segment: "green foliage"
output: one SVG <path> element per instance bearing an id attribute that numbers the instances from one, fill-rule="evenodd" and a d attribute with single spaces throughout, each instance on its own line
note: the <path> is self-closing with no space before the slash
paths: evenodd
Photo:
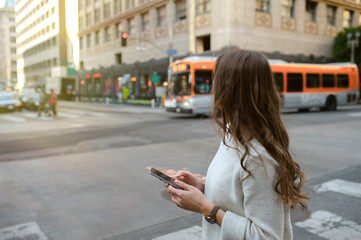
<path id="1" fill-rule="evenodd" d="M 361 26 L 360 26 L 356 28 L 345 28 L 342 32 L 338 33 L 334 40 L 333 52 L 334 56 L 336 62 L 350 62 L 351 56 L 351 49 L 352 48 L 348 47 L 347 40 L 347 35 L 350 31 L 355 37 L 355 32 L 358 31 L 361 33 Z M 355 63 L 360 63 L 361 61 L 361 36 L 359 39 L 359 47 L 355 47 Z"/>

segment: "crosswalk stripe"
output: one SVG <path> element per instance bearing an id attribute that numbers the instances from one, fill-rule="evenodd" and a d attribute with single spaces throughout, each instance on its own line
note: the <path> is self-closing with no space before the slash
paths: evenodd
<path id="1" fill-rule="evenodd" d="M 59 117 L 72 118 L 77 118 L 81 116 L 77 115 L 71 114 L 68 113 L 60 112 L 57 114 Z"/>
<path id="2" fill-rule="evenodd" d="M 49 240 L 48 239 L 45 235 L 40 229 L 40 228 L 37 223 L 33 222 L 27 222 L 29 223 L 25 223 L 5 228 L 1 229 L 0 230 L 0 239 L 3 240 L 26 239 Z"/>
<path id="3" fill-rule="evenodd" d="M 354 222 L 345 219 L 332 213 L 325 211 L 317 211 L 311 214 L 310 218 L 302 222 L 295 223 L 296 226 L 303 228 L 309 232 L 317 235 L 320 237 L 331 240 L 338 240 L 342 239 L 353 240 L 361 240 L 361 226 Z"/>
<path id="4" fill-rule="evenodd" d="M 171 233 L 155 238 L 151 239 L 154 240 L 170 240 L 168 239 L 177 240 L 185 240 L 183 239 L 192 240 L 201 240 L 202 236 L 202 230 L 200 226 L 197 225 L 192 227 L 175 232 Z"/>
<path id="5" fill-rule="evenodd" d="M 348 116 L 355 117 L 361 117 L 361 112 L 356 112 L 358 113 L 349 113 Z"/>
<path id="6" fill-rule="evenodd" d="M 26 119 L 20 117 L 16 117 L 11 115 L 5 115 L 0 117 L 2 118 L 2 119 L 10 121 L 19 123 L 22 122 L 26 122 Z"/>
<path id="7" fill-rule="evenodd" d="M 340 193 L 359 198 L 361 198 L 361 183 L 358 183 L 339 179 L 335 179 L 330 181 L 314 186 L 314 190 L 317 192 L 325 192 L 329 191 L 336 192 Z"/>

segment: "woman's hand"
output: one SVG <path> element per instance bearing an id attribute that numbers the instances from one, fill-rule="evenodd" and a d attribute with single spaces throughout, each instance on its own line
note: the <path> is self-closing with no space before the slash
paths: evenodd
<path id="1" fill-rule="evenodd" d="M 200 178 L 188 171 L 185 171 L 181 170 L 175 175 L 171 177 L 175 179 L 175 180 L 179 180 L 198 189 L 199 190 L 203 193 L 204 193 L 205 180 L 204 178 Z M 166 187 L 168 187 L 168 184 L 165 184 Z"/>
<path id="2" fill-rule="evenodd" d="M 175 188 L 171 186 L 168 186 L 168 193 L 172 194 L 172 196 L 171 201 L 181 208 L 195 212 L 201 213 L 202 215 L 207 216 L 210 212 L 213 207 L 213 203 L 207 199 L 204 195 L 199 189 L 195 187 L 178 180 L 176 180 L 176 184 L 180 187 L 184 189 L 185 190 L 180 190 Z"/>

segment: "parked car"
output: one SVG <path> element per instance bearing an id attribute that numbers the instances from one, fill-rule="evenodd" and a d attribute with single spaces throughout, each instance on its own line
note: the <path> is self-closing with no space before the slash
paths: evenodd
<path id="1" fill-rule="evenodd" d="M 21 100 L 23 108 L 25 108 L 29 110 L 37 110 L 40 102 L 41 98 L 40 94 L 34 91 L 34 92 L 27 91 L 22 93 Z"/>
<path id="2" fill-rule="evenodd" d="M 18 110 L 16 111 L 21 111 L 22 109 L 21 101 L 17 99 L 15 95 L 11 93 L 0 93 L 0 110 L 3 111 L 13 111 Z"/>

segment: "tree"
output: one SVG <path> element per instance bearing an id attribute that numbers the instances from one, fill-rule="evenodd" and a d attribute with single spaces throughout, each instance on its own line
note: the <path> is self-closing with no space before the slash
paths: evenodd
<path id="1" fill-rule="evenodd" d="M 354 37 L 357 30 L 361 33 L 361 26 L 360 26 L 356 28 L 345 28 L 342 32 L 338 33 L 334 40 L 333 52 L 335 60 L 335 61 L 340 62 L 350 62 L 351 54 L 351 49 L 348 45 L 347 40 L 348 42 L 347 35 L 350 31 Z M 361 62 L 361 39 L 359 39 L 359 47 L 355 47 L 355 62 L 356 64 Z"/>

